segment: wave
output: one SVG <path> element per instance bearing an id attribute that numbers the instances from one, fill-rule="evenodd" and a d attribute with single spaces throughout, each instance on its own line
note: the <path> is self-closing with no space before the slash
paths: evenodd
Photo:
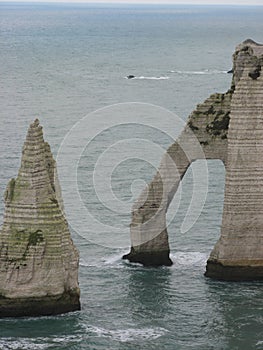
<path id="1" fill-rule="evenodd" d="M 85 267 L 94 267 L 101 268 L 105 267 L 114 268 L 125 268 L 124 261 L 122 258 L 123 255 L 127 253 L 127 250 L 121 250 L 117 253 L 115 253 L 106 257 L 103 257 L 99 259 L 94 261 L 94 260 L 89 262 L 85 260 L 85 259 L 81 257 L 80 260 L 80 266 Z"/>
<path id="2" fill-rule="evenodd" d="M 173 254 L 172 253 L 171 258 L 174 263 L 173 267 L 174 266 L 176 267 L 181 266 L 187 266 L 185 267 L 192 266 L 205 266 L 208 258 L 209 254 L 198 252 L 177 252 Z"/>
<path id="3" fill-rule="evenodd" d="M 153 340 L 158 338 L 164 335 L 167 331 L 166 329 L 158 327 L 154 328 L 142 328 L 138 329 L 132 328 L 124 329 L 110 330 L 98 327 L 91 326 L 87 326 L 87 331 L 88 331 L 95 334 L 100 337 L 104 337 L 111 338 L 116 341 L 123 342 L 128 342 L 144 340 Z"/>
<path id="4" fill-rule="evenodd" d="M 197 71 L 187 71 L 175 70 L 171 70 L 170 73 L 173 73 L 185 75 L 208 75 L 223 74 L 227 74 L 228 71 L 224 70 L 213 70 L 205 69 L 207 70 Z"/>
<path id="5" fill-rule="evenodd" d="M 34 339 L 28 338 L 1 338 L 0 343 L 0 350 L 41 350 L 48 349 L 51 345 L 52 344 L 47 344 L 42 343 L 47 339 L 43 338 L 38 338 Z"/>
<path id="6" fill-rule="evenodd" d="M 103 261 L 105 265 L 116 265 L 114 264 L 122 262 L 122 256 L 127 252 L 125 251 L 123 252 L 121 252 L 113 255 L 107 258 L 104 258 Z"/>
<path id="7" fill-rule="evenodd" d="M 114 269 L 118 268 L 136 267 L 141 268 L 143 265 L 139 263 L 131 263 L 128 261 L 122 259 L 122 256 L 128 252 L 123 250 L 119 252 L 106 257 L 101 258 L 97 260 L 88 262 L 82 258 L 80 260 L 80 266 L 85 267 L 108 268 L 114 268 Z M 187 267 L 194 266 L 205 266 L 209 255 L 209 253 L 193 252 L 178 252 L 171 254 L 171 258 L 174 263 L 173 267 L 183 266 Z"/>
<path id="8" fill-rule="evenodd" d="M 135 328 L 111 330 L 88 325 L 83 327 L 86 331 L 86 332 L 73 335 L 63 335 L 51 337 L 38 337 L 34 338 L 18 337 L 6 337 L 0 339 L 0 350 L 40 350 L 53 349 L 58 346 L 63 348 L 71 344 L 75 345 L 84 341 L 89 341 L 90 335 L 94 334 L 95 336 L 100 337 L 110 338 L 115 341 L 122 342 L 127 342 L 145 340 L 153 340 L 158 338 L 164 335 L 167 331 L 166 329 L 158 327 L 154 328 L 134 329 Z"/>
<path id="9" fill-rule="evenodd" d="M 140 76 L 136 77 L 136 75 L 134 78 L 130 79 L 127 77 L 125 77 L 125 79 L 134 80 L 167 80 L 171 78 L 168 76 L 159 76 L 161 77 L 150 76 L 146 77 L 148 76 Z"/>
<path id="10" fill-rule="evenodd" d="M 19 338 L 15 337 L 1 338 L 0 341 L 0 350 L 37 350 L 54 349 L 54 346 L 68 345 L 72 343 L 76 344 L 82 341 L 83 336 L 81 335 L 63 335 L 59 337 L 44 337 L 28 338 L 24 337 Z"/>
<path id="11" fill-rule="evenodd" d="M 94 264 L 90 262 L 90 263 L 88 262 L 82 258 L 80 258 L 79 263 L 80 266 L 85 267 L 95 267 L 98 265 L 94 263 Z"/>

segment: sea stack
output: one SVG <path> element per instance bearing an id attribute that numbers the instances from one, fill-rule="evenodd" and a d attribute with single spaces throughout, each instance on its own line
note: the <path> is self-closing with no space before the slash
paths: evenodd
<path id="1" fill-rule="evenodd" d="M 72 241 L 63 210 L 63 203 L 57 175 L 56 164 L 48 144 L 44 141 L 42 129 L 37 118 L 29 127 L 23 150 L 21 164 L 17 178 L 10 181 L 5 192 L 5 209 L 3 226 L 0 232 L 0 317 L 9 317 L 54 315 L 80 309 L 78 277 L 78 271 L 79 257 L 78 252 Z"/>

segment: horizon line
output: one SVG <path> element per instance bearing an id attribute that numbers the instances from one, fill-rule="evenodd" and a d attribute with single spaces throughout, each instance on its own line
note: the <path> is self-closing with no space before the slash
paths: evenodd
<path id="1" fill-rule="evenodd" d="M 227 7 L 232 6 L 246 7 L 257 6 L 263 6 L 263 3 L 238 3 L 234 2 L 220 3 L 220 1 L 213 3 L 208 3 L 200 1 L 196 2 L 191 1 L 186 3 L 182 0 L 175 3 L 167 1 L 167 2 L 150 1 L 146 2 L 142 1 L 139 2 L 135 0 L 130 0 L 124 3 L 120 0 L 106 1 L 102 0 L 97 1 L 91 0 L 92 1 L 86 0 L 80 0 L 76 1 L 72 0 L 42 0 L 38 1 L 28 0 L 0 0 L 0 3 L 4 3 L 35 4 L 62 4 L 83 5 L 87 4 L 94 5 L 136 5 L 141 6 L 150 5 L 163 6 L 167 5 L 174 6 L 180 5 L 178 6 L 223 6 Z"/>

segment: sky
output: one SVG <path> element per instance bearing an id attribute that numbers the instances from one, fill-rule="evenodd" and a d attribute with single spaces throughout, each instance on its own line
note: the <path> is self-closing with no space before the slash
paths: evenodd
<path id="1" fill-rule="evenodd" d="M 216 5 L 220 4 L 225 5 L 263 5 L 263 0 L 0 0 L 0 2 L 29 2 L 33 3 L 36 2 L 59 2 L 82 3 L 116 3 L 127 4 L 131 3 L 142 4 L 197 4 Z"/>

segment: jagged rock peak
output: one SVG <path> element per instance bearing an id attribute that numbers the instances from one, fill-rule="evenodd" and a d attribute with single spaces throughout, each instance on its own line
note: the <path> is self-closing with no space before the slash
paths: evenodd
<path id="1" fill-rule="evenodd" d="M 250 55 L 255 55 L 253 56 L 259 57 L 263 55 L 263 45 L 254 41 L 251 39 L 247 39 L 244 41 L 236 47 L 236 52 L 249 50 Z"/>
<path id="2" fill-rule="evenodd" d="M 51 315 L 80 309 L 78 279 L 78 269 L 79 255 L 71 239 L 68 225 L 63 212 L 63 205 L 60 188 L 57 176 L 56 163 L 52 155 L 49 145 L 44 141 L 42 128 L 37 118 L 29 127 L 23 149 L 21 164 L 17 178 L 10 181 L 5 192 L 5 210 L 3 226 L 0 232 L 0 317 L 11 316 L 28 316 Z"/>
<path id="3" fill-rule="evenodd" d="M 263 60 L 263 45 L 257 43 L 251 39 L 247 39 L 236 47 L 235 51 L 233 55 L 233 76 L 231 88 L 234 90 L 236 85 L 238 84 L 245 68 L 245 67 L 250 69 L 250 72 L 248 74 L 251 79 L 257 79 L 260 75 L 261 68 Z"/>
<path id="4" fill-rule="evenodd" d="M 260 44 L 249 38 L 245 40 L 244 40 L 242 44 L 249 44 L 259 46 L 263 46 L 262 44 Z"/>
<path id="5" fill-rule="evenodd" d="M 39 127 L 42 129 L 42 126 L 41 128 L 39 120 L 37 117 L 34 121 L 34 122 L 31 123 L 29 129 L 30 130 L 34 128 Z"/>
<path id="6" fill-rule="evenodd" d="M 35 119 L 35 121 L 34 122 L 30 124 L 27 134 L 26 138 L 26 142 L 38 144 L 40 141 L 44 142 L 43 136 L 43 132 L 42 127 L 39 122 L 39 119 Z"/>

